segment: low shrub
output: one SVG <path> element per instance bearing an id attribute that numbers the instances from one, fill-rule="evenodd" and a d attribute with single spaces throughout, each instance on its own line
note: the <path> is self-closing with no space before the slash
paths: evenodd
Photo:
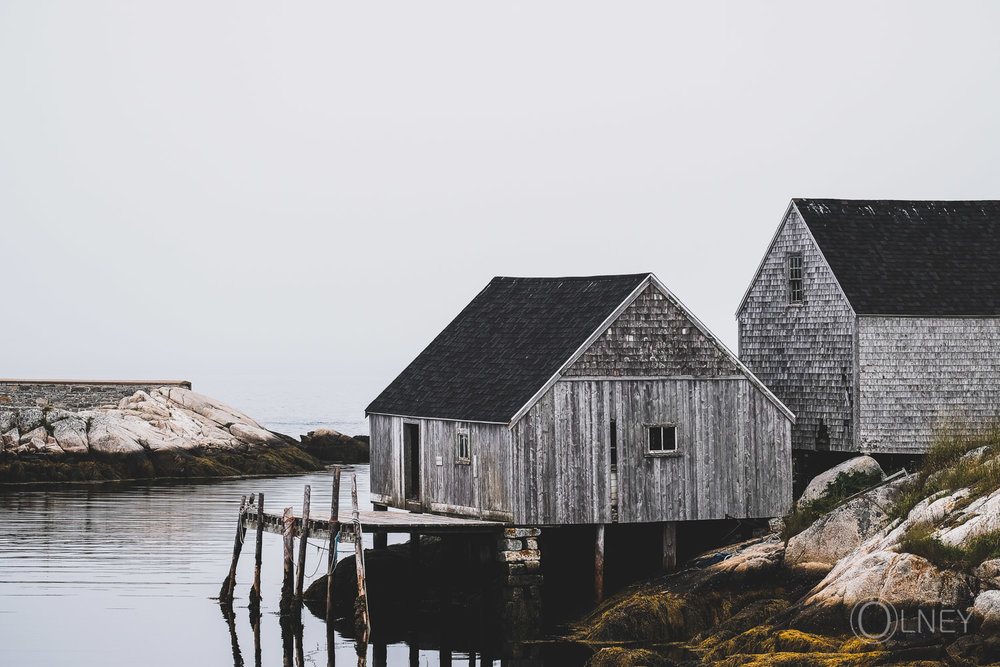
<path id="1" fill-rule="evenodd" d="M 991 531 L 969 539 L 966 545 L 957 546 L 944 543 L 936 534 L 933 525 L 922 523 L 911 527 L 900 541 L 900 551 L 920 556 L 939 567 L 953 569 L 969 570 L 987 560 L 1000 557 L 1000 531 Z"/>
<path id="2" fill-rule="evenodd" d="M 995 461 L 981 462 L 977 460 L 962 459 L 969 451 L 985 447 L 985 457 L 997 454 L 1000 450 L 1000 427 L 995 423 L 985 428 L 976 430 L 964 429 L 954 426 L 939 432 L 915 477 L 904 485 L 888 512 L 890 519 L 905 518 L 920 501 L 943 491 L 953 491 L 968 487 L 971 492 L 967 502 L 1000 488 L 1000 465 Z"/>

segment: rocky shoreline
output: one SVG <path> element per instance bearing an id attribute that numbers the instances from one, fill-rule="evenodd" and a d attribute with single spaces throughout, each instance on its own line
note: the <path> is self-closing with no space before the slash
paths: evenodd
<path id="1" fill-rule="evenodd" d="M 590 665 L 672 665 L 687 664 L 752 665 L 985 665 L 1000 661 L 1000 470 L 1000 438 L 994 433 L 942 441 L 928 454 L 919 472 L 888 479 L 873 458 L 858 457 L 815 479 L 792 514 L 765 537 L 722 548 L 682 570 L 634 586 L 611 599 L 580 621 L 569 639 L 593 649 Z"/>
<path id="2" fill-rule="evenodd" d="M 0 483 L 68 482 L 73 481 L 114 481 L 132 479 L 219 477 L 299 473 L 322 468 L 318 460 L 301 449 L 293 438 L 267 430 L 247 415 L 227 405 L 185 388 L 164 386 L 149 392 L 139 391 L 115 404 L 77 412 L 44 407 L 0 411 Z"/>

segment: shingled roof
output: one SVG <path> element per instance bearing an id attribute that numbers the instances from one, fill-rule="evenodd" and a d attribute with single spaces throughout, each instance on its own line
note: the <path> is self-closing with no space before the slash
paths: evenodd
<path id="1" fill-rule="evenodd" d="M 531 398 L 651 274 L 638 274 L 561 278 L 535 278 L 495 277 L 469 304 L 367 408 L 367 413 L 503 423 L 508 423 Z"/>
<path id="2" fill-rule="evenodd" d="M 794 203 L 820 248 L 856 313 L 861 314 L 930 316 L 1000 316 L 1000 201 L 925 201 L 794 199 Z"/>

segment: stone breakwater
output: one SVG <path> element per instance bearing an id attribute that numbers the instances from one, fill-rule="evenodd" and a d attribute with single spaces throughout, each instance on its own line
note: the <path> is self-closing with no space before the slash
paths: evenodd
<path id="1" fill-rule="evenodd" d="M 76 412 L 52 406 L 6 409 L 0 404 L 0 482 L 79 481 L 166 477 L 203 477 L 300 472 L 319 468 L 318 462 L 297 447 L 293 439 L 266 429 L 245 414 L 225 404 L 175 384 L 137 391 L 111 404 Z"/>
<path id="2" fill-rule="evenodd" d="M 104 405 L 115 404 L 139 390 L 150 394 L 160 387 L 175 387 L 191 390 L 191 383 L 186 381 L 97 381 L 0 379 L 0 409 L 55 408 L 74 411 L 93 409 Z"/>

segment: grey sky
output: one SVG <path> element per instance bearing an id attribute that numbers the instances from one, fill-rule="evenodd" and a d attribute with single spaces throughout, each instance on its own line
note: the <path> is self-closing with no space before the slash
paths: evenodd
<path id="1" fill-rule="evenodd" d="M 281 403 L 296 404 L 300 393 L 355 413 L 419 351 L 493 275 L 557 275 L 653 271 L 729 345 L 735 347 L 734 311 L 790 197 L 997 198 L 1000 122 L 999 6 L 984 2 L 731 3 L 547 2 L 492 3 L 178 2 L 0 0 L 0 239 L 5 279 L 0 376 L 185 378 L 225 399 L 275 383 Z"/>

